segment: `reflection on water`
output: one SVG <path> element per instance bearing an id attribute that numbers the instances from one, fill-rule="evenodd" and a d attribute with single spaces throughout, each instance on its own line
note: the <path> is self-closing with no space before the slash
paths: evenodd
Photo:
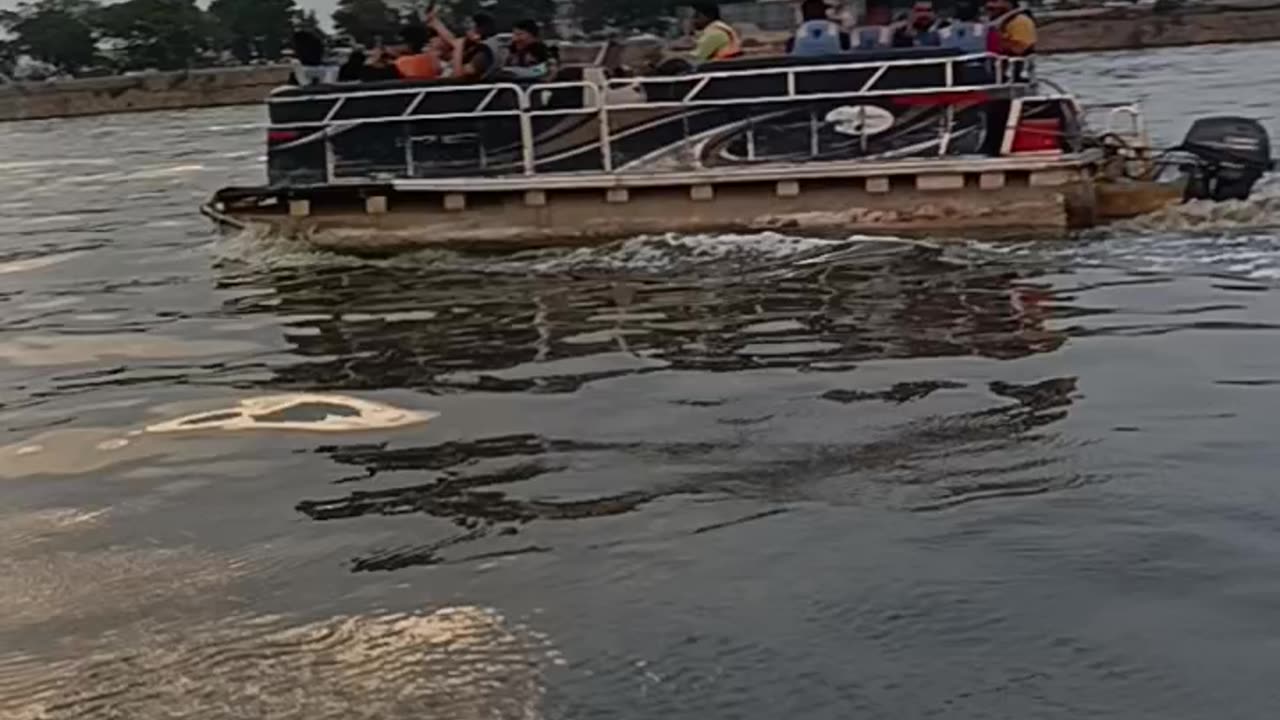
<path id="1" fill-rule="evenodd" d="M 494 611 L 460 606 L 430 613 L 342 617 L 294 627 L 277 617 L 229 617 L 211 625 L 184 627 L 182 632 L 158 631 L 144 625 L 118 638 L 123 650 L 52 662 L 12 653 L 0 653 L 0 716 L 14 720 L 61 720 L 113 717 L 149 720 L 180 717 L 258 720 L 262 718 L 355 719 L 379 720 L 390 717 L 447 717 L 462 720 L 536 720 L 541 692 L 539 665 L 547 660 L 545 642 L 526 629 L 509 627 Z"/>
<path id="2" fill-rule="evenodd" d="M 1034 275 L 1012 267 L 980 267 L 948 261 L 934 247 L 855 241 L 825 252 L 819 264 L 772 258 L 736 273 L 705 278 L 677 274 L 669 263 L 661 266 L 662 280 L 597 278 L 598 266 L 612 260 L 614 249 L 576 252 L 565 270 L 547 274 L 548 260 L 533 260 L 525 271 L 539 273 L 532 282 L 524 274 L 477 272 L 483 261 L 442 269 L 381 267 L 276 273 L 272 277 L 276 293 L 237 296 L 226 309 L 238 315 L 270 313 L 285 317 L 285 335 L 299 357 L 311 360 L 276 369 L 272 387 L 367 389 L 406 386 L 430 391 L 573 392 L 586 383 L 625 375 L 671 369 L 731 372 L 770 366 L 821 371 L 871 359 L 974 355 L 1010 359 L 1058 348 L 1066 336 L 1045 326 L 1053 311 L 1051 289 L 1034 283 Z M 225 281 L 227 288 L 259 280 L 232 277 Z M 587 273 L 589 251 L 604 260 Z"/>
<path id="3" fill-rule="evenodd" d="M 880 438 L 862 443 L 771 445 L 766 459 L 756 456 L 748 438 L 731 443 L 587 443 L 533 436 L 506 436 L 424 447 L 395 448 L 360 446 L 322 448 L 337 462 L 362 468 L 363 473 L 344 482 L 379 482 L 380 475 L 422 472 L 436 478 L 432 482 L 371 491 L 357 490 L 335 498 L 300 502 L 298 511 L 317 521 L 420 513 L 449 521 L 455 527 L 418 546 L 379 550 L 352 560 L 353 571 L 386 570 L 445 562 L 465 562 L 554 549 L 522 539 L 532 522 L 592 519 L 631 512 L 660 499 L 673 496 L 750 500 L 781 504 L 804 501 L 837 504 L 887 503 L 918 511 L 950 508 L 969 502 L 1042 493 L 1074 486 L 1084 479 L 1063 468 L 1065 458 L 1053 452 L 1035 451 L 1055 438 L 1038 430 L 1064 418 L 1077 385 L 1073 377 L 1026 385 L 993 382 L 990 392 L 1017 402 L 988 409 L 926 418 L 883 430 Z M 585 461 L 604 472 L 609 468 L 645 464 L 684 467 L 681 478 L 666 474 L 661 484 L 630 488 L 611 487 L 607 494 L 562 500 L 539 498 L 536 480 Z M 465 547 L 483 540 L 493 541 L 479 550 Z M 910 399 L 894 394 L 895 403 Z"/>
<path id="4" fill-rule="evenodd" d="M 171 359 L 197 357 L 203 354 L 235 354 L 255 350 L 254 346 L 246 343 L 223 341 L 196 341 L 137 334 L 123 334 L 96 337 L 20 335 L 11 341 L 0 343 L 0 360 L 21 366 L 42 367 L 54 365 L 70 365 L 130 359 Z"/>
<path id="5" fill-rule="evenodd" d="M 84 621 L 126 617 L 201 602 L 250 570 L 244 563 L 226 560 L 192 547 L 97 547 L 90 549 L 69 549 L 66 539 L 101 529 L 111 518 L 107 510 L 84 511 L 61 508 L 28 513 L 0 515 L 0 544 L 7 550 L 0 560 L 0 638 L 22 630 L 61 628 L 65 631 Z M 0 710 L 4 709 L 5 693 L 0 690 Z M 1 646 L 14 646 L 0 639 Z"/>
<path id="6" fill-rule="evenodd" d="M 341 718 L 436 717 L 525 720 L 540 718 L 541 665 L 564 662 L 543 635 L 523 625 L 511 623 L 492 610 L 466 606 L 411 613 L 340 616 L 301 625 L 279 616 L 239 615 L 169 627 L 162 618 L 194 614 L 227 595 L 230 585 L 253 572 L 245 561 L 231 562 L 191 548 L 100 548 L 89 551 L 67 550 L 66 539 L 102 528 L 111 513 L 62 510 L 0 516 L 0 542 L 8 551 L 0 565 L 0 718 L 38 720 L 115 717 L 143 720 L 178 717 L 259 718 Z M 40 630 L 62 637 L 44 657 L 21 651 L 21 640 Z M 106 617 L 126 620 L 111 633 L 74 636 L 85 621 L 101 622 Z"/>

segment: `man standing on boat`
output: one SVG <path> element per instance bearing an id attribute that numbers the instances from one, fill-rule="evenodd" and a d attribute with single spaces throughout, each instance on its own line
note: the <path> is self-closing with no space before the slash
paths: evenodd
<path id="1" fill-rule="evenodd" d="M 987 0 L 986 7 L 989 19 L 987 50 L 992 53 L 1023 58 L 1034 53 L 1037 40 L 1037 29 L 1035 21 L 1024 8 L 1013 4 L 1013 0 Z"/>
<path id="2" fill-rule="evenodd" d="M 713 2 L 702 2 L 693 4 L 693 24 L 698 34 L 693 56 L 698 61 L 722 60 L 737 57 L 742 54 L 742 43 L 738 32 L 730 25 L 722 20 L 719 5 Z"/>

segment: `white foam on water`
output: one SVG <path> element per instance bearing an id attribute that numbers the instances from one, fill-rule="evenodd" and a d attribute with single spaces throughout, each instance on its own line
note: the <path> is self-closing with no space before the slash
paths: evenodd
<path id="1" fill-rule="evenodd" d="M 406 410 L 375 402 L 347 396 L 324 394 L 288 394 L 244 399 L 234 406 L 195 414 L 147 426 L 144 430 L 149 433 L 174 433 L 212 431 L 287 430 L 314 432 L 345 432 L 395 428 L 428 422 L 439 416 L 436 412 Z M 318 419 L 285 419 L 287 413 L 318 412 Z"/>
<path id="2" fill-rule="evenodd" d="M 589 271 L 621 271 L 654 273 L 687 270 L 722 264 L 753 264 L 779 260 L 844 246 L 846 241 L 787 235 L 773 232 L 746 234 L 672 234 L 642 236 L 602 246 L 575 249 L 568 252 L 545 252 L 542 257 L 519 258 L 513 263 L 499 263 L 498 267 L 548 274 Z"/>
<path id="3" fill-rule="evenodd" d="M 304 241 L 275 234 L 259 228 L 247 228 L 222 237 L 215 242 L 212 249 L 215 260 L 220 265 L 240 265 L 250 269 L 270 271 L 280 269 L 334 267 L 357 267 L 368 264 L 368 260 L 353 256 L 349 256 L 320 249 Z"/>
<path id="4" fill-rule="evenodd" d="M 240 432 L 281 431 L 328 433 L 361 432 L 395 429 L 429 422 L 440 416 L 438 412 L 426 410 L 409 410 L 355 397 L 326 394 L 287 394 L 245 398 L 233 405 L 186 415 L 137 427 L 96 427 L 55 429 L 0 447 L 0 479 L 71 476 L 94 473 L 129 462 L 144 467 L 157 465 L 166 457 L 180 455 L 185 462 L 221 456 L 224 449 L 213 443 L 205 444 L 177 441 L 174 436 L 221 434 Z"/>
<path id="5" fill-rule="evenodd" d="M 843 239 L 818 238 L 772 232 L 680 235 L 675 233 L 640 236 L 630 239 L 568 249 L 556 247 L 485 255 L 464 254 L 442 247 L 403 252 L 384 258 L 372 259 L 321 249 L 303 239 L 287 238 L 261 230 L 248 229 L 223 238 L 213 249 L 218 260 L 263 269 L 302 267 L 343 267 L 376 266 L 413 268 L 420 267 L 507 274 L 559 274 L 575 272 L 626 272 L 657 273 L 705 268 L 720 265 L 738 266 L 793 259 L 798 263 L 821 263 L 823 254 L 858 246 L 883 245 L 889 247 L 924 244 L 916 241 L 889 236 L 854 235 Z"/>

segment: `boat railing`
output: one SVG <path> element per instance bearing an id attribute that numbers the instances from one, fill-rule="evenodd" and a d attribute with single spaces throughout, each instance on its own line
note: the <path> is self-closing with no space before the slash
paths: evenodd
<path id="1" fill-rule="evenodd" d="M 699 105 L 707 106 L 749 105 L 772 101 L 837 99 L 858 96 L 946 93 L 987 89 L 994 87 L 1034 82 L 1034 67 L 1028 59 L 982 54 L 962 56 L 872 63 L 854 63 L 698 73 L 676 79 L 690 81 L 691 87 L 678 98 L 656 101 L 649 99 L 639 103 L 609 103 L 609 108 L 615 110 Z M 785 91 L 736 97 L 707 97 L 716 87 L 715 81 L 737 79 L 744 75 L 763 77 L 785 76 Z M 892 88 L 880 86 L 890 68 L 941 65 L 944 70 L 943 84 L 925 87 Z M 839 91 L 806 91 L 801 82 L 805 76 L 859 70 L 874 70 L 860 87 Z M 956 70 L 957 65 L 965 66 L 984 61 L 992 61 L 991 76 L 994 82 L 974 83 L 966 82 Z M 607 90 L 614 91 L 634 87 L 670 85 L 673 79 L 668 77 L 637 77 L 609 80 Z"/>
<path id="2" fill-rule="evenodd" d="M 417 86 L 360 90 L 322 95 L 292 94 L 271 96 L 269 104 L 311 102 L 330 97 L 334 102 L 321 119 L 270 124 L 273 130 L 304 129 L 315 130 L 320 125 L 327 158 L 327 182 L 336 182 L 332 140 L 350 126 L 480 118 L 516 118 L 519 124 L 522 172 L 526 175 L 538 175 L 534 123 L 541 117 L 595 116 L 604 172 L 615 170 L 611 145 L 609 113 L 682 107 L 717 107 L 803 100 L 823 101 L 875 96 L 951 94 L 1034 83 L 1034 67 L 1029 60 L 982 53 L 947 57 L 698 72 L 686 75 L 611 79 L 599 84 L 591 80 L 538 83 L 530 85 L 512 84 Z M 925 86 L 893 87 L 881 85 L 892 68 L 935 66 L 942 68 L 942 83 Z M 346 112 L 353 100 L 401 95 L 411 96 L 400 113 L 371 116 Z M 825 74 L 869 70 L 867 78 L 858 86 L 840 90 L 814 89 L 805 80 Z M 776 91 L 723 96 L 724 84 L 717 81 L 739 79 L 746 77 L 775 79 Z M 443 112 L 429 109 L 431 97 L 445 93 L 456 94 L 472 92 L 477 98 L 470 107 Z M 558 91 L 580 91 L 582 100 L 569 107 L 557 107 L 544 101 Z M 989 63 L 980 83 L 956 68 L 971 68 L 976 63 Z M 413 137 L 406 138 L 406 176 L 414 177 Z M 660 94 L 653 88 L 677 89 L 666 98 L 656 99 Z"/>

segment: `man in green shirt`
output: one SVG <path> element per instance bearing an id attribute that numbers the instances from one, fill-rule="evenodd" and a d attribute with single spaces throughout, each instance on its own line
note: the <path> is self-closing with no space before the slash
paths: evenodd
<path id="1" fill-rule="evenodd" d="M 693 23 L 698 34 L 693 56 L 698 61 L 722 60 L 739 56 L 742 52 L 741 40 L 736 30 L 721 19 L 720 9 L 716 3 L 693 3 Z"/>

